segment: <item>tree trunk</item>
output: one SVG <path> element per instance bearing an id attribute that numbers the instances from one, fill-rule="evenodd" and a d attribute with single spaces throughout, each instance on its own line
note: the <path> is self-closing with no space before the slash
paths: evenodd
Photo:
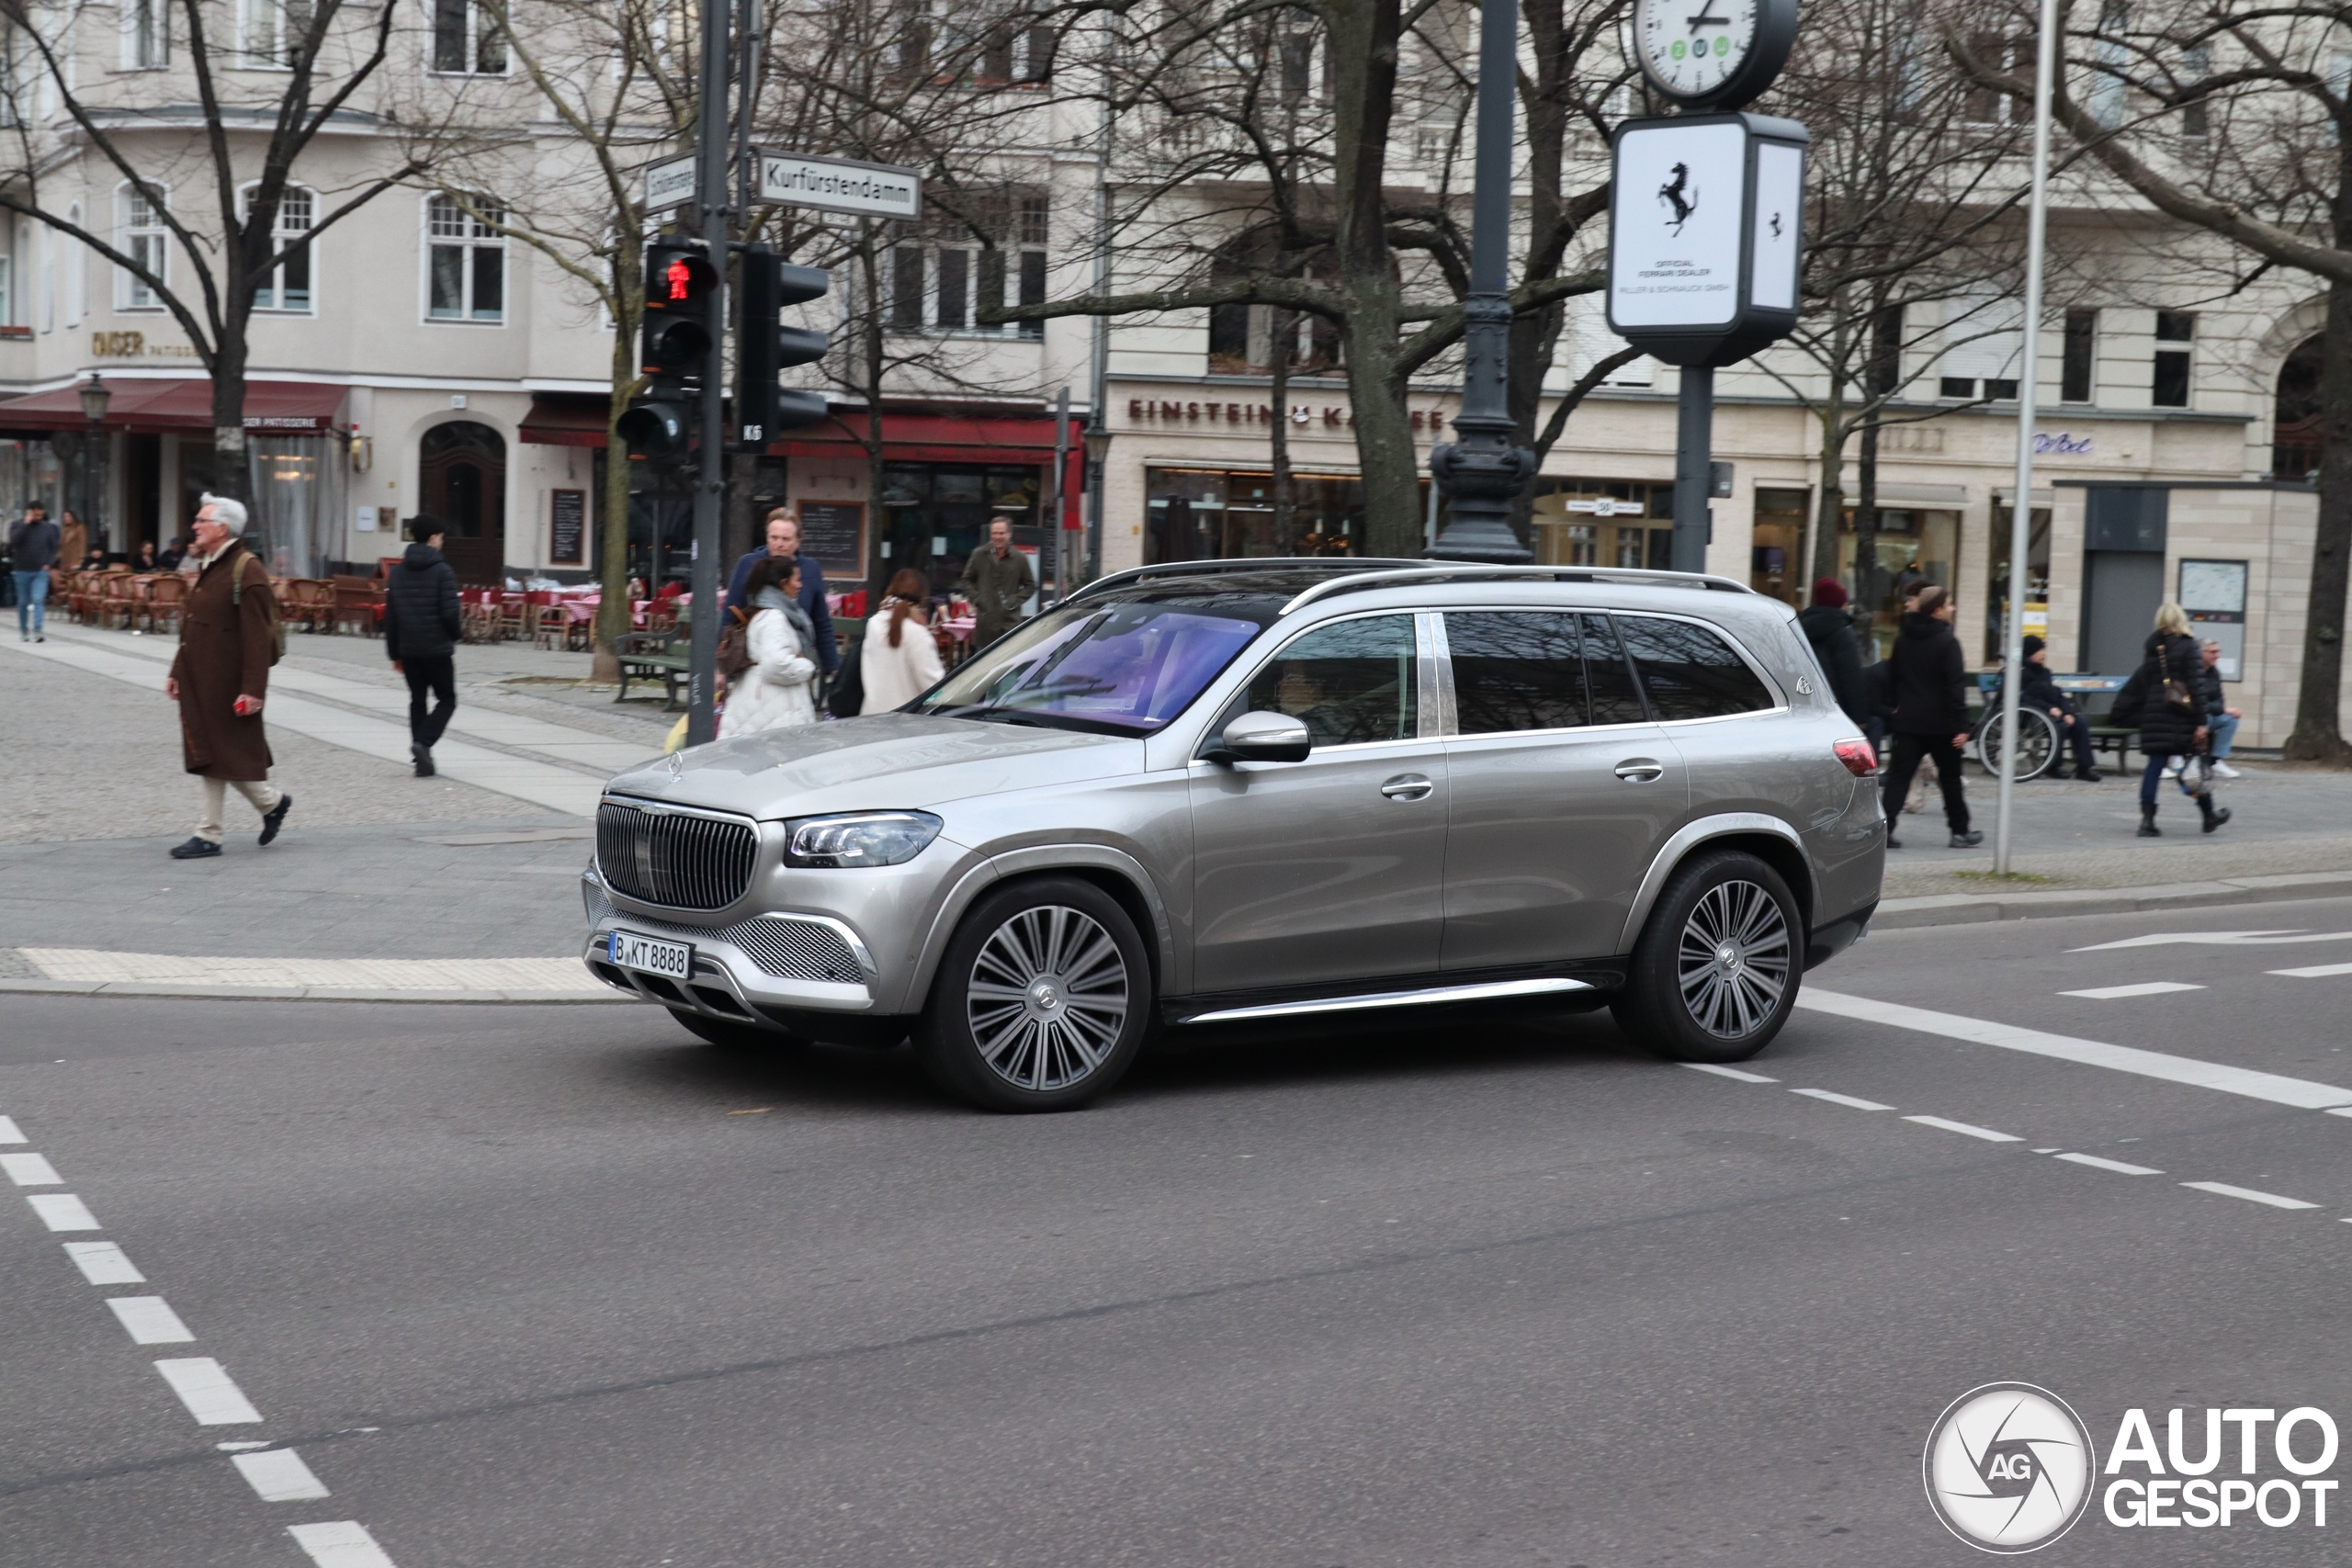
<path id="1" fill-rule="evenodd" d="M 2286 759 L 2352 764 L 2352 749 L 2342 736 L 2339 713 L 2349 557 L 2352 553 L 2352 283 L 2336 281 L 2330 284 L 2320 381 L 2321 451 L 2317 525 L 2306 613 L 2306 626 L 2295 725 L 2283 748 Z"/>
<path id="2" fill-rule="evenodd" d="M 1842 466 L 1845 439 L 1842 400 L 1835 391 L 1818 413 L 1822 434 L 1820 453 L 1821 482 L 1817 500 L 1812 577 L 1838 577 L 1838 542 L 1843 513 Z"/>
<path id="3" fill-rule="evenodd" d="M 211 415 L 215 457 L 214 493 L 248 503 L 253 500 L 243 412 L 246 375 L 247 352 L 241 318 L 232 318 L 220 341 L 213 367 L 211 389 Z"/>
<path id="4" fill-rule="evenodd" d="M 1855 604 L 1874 619 L 1877 611 L 1876 584 L 1876 535 L 1878 527 L 1877 484 L 1881 423 L 1875 412 L 1867 418 L 1861 430 L 1858 470 L 1858 488 L 1855 524 L 1856 541 L 1852 594 Z"/>
<path id="5" fill-rule="evenodd" d="M 643 253 L 628 231 L 616 247 L 613 267 L 617 291 L 604 454 L 602 544 L 599 575 L 600 603 L 594 623 L 591 682 L 616 684 L 620 681 L 619 644 L 632 628 L 632 606 L 628 590 L 630 470 L 627 446 L 616 428 L 639 378 L 639 339 L 642 320 Z"/>
<path id="6" fill-rule="evenodd" d="M 876 613 L 895 570 L 912 563 L 885 556 L 891 533 L 887 507 L 883 417 L 880 406 L 886 365 L 884 304 L 879 280 L 879 247 L 871 223 L 862 223 L 861 242 L 856 256 L 865 293 L 855 363 L 863 374 L 861 392 L 866 404 L 865 449 L 868 463 L 868 613 Z"/>
<path id="7" fill-rule="evenodd" d="M 1273 547 L 1276 557 L 1290 557 L 1294 552 L 1294 511 L 1292 467 L 1288 438 L 1288 413 L 1289 377 L 1299 321 L 1295 312 L 1277 307 L 1271 311 L 1272 326 L 1270 402 L 1272 418 L 1269 430 Z"/>

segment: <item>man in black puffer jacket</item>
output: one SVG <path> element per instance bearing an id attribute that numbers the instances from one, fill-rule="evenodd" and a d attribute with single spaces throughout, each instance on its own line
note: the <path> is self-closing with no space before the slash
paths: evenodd
<path id="1" fill-rule="evenodd" d="M 2154 629 L 2144 645 L 2144 661 L 2119 694 L 2109 719 L 2118 725 L 2136 724 L 2145 761 L 2140 796 L 2142 820 L 2136 835 L 2144 838 L 2162 836 L 2155 823 L 2159 784 L 2172 756 L 2194 757 L 2210 744 L 2203 701 L 2198 692 L 2202 656 L 2183 608 L 2169 601 L 2157 608 Z M 2215 807 L 2210 793 L 2197 795 L 2204 832 L 2211 833 L 2230 819 L 2231 812 Z M 2177 707 L 2165 700 L 2166 682 L 2177 682 L 2186 690 L 2186 706 Z"/>
<path id="2" fill-rule="evenodd" d="M 427 777 L 435 774 L 431 750 L 443 733 L 455 709 L 454 649 L 463 632 L 456 575 L 438 549 L 447 528 L 439 519 L 421 514 L 410 520 L 407 529 L 413 541 L 400 564 L 390 570 L 387 583 L 384 630 L 387 653 L 405 677 L 411 695 L 410 718 L 415 776 Z M 435 700 L 430 713 L 425 705 L 428 690 Z"/>
<path id="3" fill-rule="evenodd" d="M 1894 687 L 1894 716 L 1891 725 L 1893 762 L 1883 786 L 1890 848 L 1901 847 L 1894 834 L 1905 795 L 1922 759 L 1932 757 L 1936 762 L 1952 848 L 1972 848 L 1983 841 L 1983 832 L 1972 830 L 1962 783 L 1962 755 L 1969 738 L 1965 661 L 1951 626 L 1956 608 L 1947 588 L 1931 584 L 1921 589 L 1915 608 L 1905 615 L 1888 661 Z"/>

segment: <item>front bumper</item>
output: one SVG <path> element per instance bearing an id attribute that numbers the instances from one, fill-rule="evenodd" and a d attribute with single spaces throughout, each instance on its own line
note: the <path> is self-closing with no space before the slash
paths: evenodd
<path id="1" fill-rule="evenodd" d="M 687 926 L 616 911 L 594 869 L 582 874 L 582 894 L 590 928 L 581 954 L 591 974 L 619 991 L 665 1007 L 688 1009 L 728 1021 L 774 1022 L 767 1010 L 854 1014 L 872 1010 L 879 975 L 870 952 L 860 935 L 845 922 L 829 917 L 771 912 L 717 927 Z M 615 927 L 693 944 L 694 976 L 683 982 L 620 968 L 607 961 L 608 937 Z"/>

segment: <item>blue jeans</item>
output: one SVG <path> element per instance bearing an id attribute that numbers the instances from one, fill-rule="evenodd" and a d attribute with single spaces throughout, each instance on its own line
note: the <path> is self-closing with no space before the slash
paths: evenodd
<path id="1" fill-rule="evenodd" d="M 2169 754 L 2149 754 L 2146 759 L 2140 792 L 2140 803 L 2143 808 L 2152 809 L 2157 805 L 2159 784 L 2170 761 Z"/>
<path id="2" fill-rule="evenodd" d="M 2223 714 L 2208 716 L 2212 755 L 2216 761 L 2227 760 L 2235 732 L 2240 723 L 2240 716 L 2233 715 Z"/>
<path id="3" fill-rule="evenodd" d="M 38 633 L 44 629 L 46 600 L 49 589 L 49 573 L 44 570 L 31 571 L 18 570 L 12 572 L 19 617 L 20 634 L 28 631 Z"/>

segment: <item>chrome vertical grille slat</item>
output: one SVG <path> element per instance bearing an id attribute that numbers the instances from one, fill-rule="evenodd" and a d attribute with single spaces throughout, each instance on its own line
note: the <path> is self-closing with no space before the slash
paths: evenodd
<path id="1" fill-rule="evenodd" d="M 628 802 L 608 799 L 600 804 L 597 818 L 598 868 L 608 884 L 625 896 L 641 902 L 684 909 L 718 909 L 736 902 L 748 890 L 756 852 L 756 833 L 748 822 L 648 809 Z"/>

